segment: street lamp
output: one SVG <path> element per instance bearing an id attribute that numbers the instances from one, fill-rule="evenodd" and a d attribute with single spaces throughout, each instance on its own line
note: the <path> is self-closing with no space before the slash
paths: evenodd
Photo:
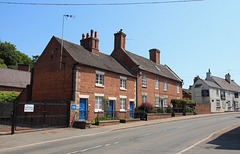
<path id="1" fill-rule="evenodd" d="M 74 17 L 71 15 L 63 15 L 63 19 L 62 30 L 62 36 L 61 47 L 60 60 L 60 71 L 61 71 L 62 57 L 63 44 L 63 40 L 64 26 L 64 19 L 68 17 L 70 18 Z"/>

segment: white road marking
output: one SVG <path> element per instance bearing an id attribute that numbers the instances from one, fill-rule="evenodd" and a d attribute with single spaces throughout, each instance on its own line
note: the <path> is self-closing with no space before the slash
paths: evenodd
<path id="1" fill-rule="evenodd" d="M 116 142 L 113 144 L 118 144 L 120 142 Z"/>
<path id="2" fill-rule="evenodd" d="M 213 133 L 206 138 L 205 138 L 190 146 L 175 154 L 181 154 L 189 150 L 199 144 L 203 142 L 211 137 L 215 134 L 215 132 Z"/>
<path id="3" fill-rule="evenodd" d="M 110 144 L 105 144 L 105 147 L 112 145 Z"/>
<path id="4" fill-rule="evenodd" d="M 64 138 L 53 140 L 42 142 L 36 143 L 25 145 L 13 147 L 10 148 L 0 149 L 0 151 L 11 150 L 19 148 L 23 148 L 32 146 L 44 144 L 49 143 L 61 141 L 68 140 L 81 137 L 92 136 L 102 134 L 109 132 L 110 132 L 115 129 L 110 129 L 112 130 L 108 130 L 104 132 L 94 133 L 95 134 L 90 134 L 75 136 Z"/>

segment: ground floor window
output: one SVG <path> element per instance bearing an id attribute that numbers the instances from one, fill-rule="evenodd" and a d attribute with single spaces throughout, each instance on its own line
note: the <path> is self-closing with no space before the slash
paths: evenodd
<path id="1" fill-rule="evenodd" d="M 219 107 L 220 107 L 220 100 L 216 100 L 216 106 Z"/>
<path id="2" fill-rule="evenodd" d="M 156 107 L 160 107 L 159 101 L 159 97 L 155 97 L 155 105 Z"/>
<path id="3" fill-rule="evenodd" d="M 146 103 L 147 101 L 147 97 L 148 96 L 144 95 L 142 97 L 142 103 Z"/>
<path id="4" fill-rule="evenodd" d="M 103 97 L 99 96 L 95 96 L 95 112 L 98 112 L 102 111 L 102 107 Z"/>
<path id="5" fill-rule="evenodd" d="M 161 98 L 160 100 L 160 104 L 162 108 L 164 108 L 168 107 L 168 99 L 166 98 Z"/>
<path id="6" fill-rule="evenodd" d="M 126 107 L 125 109 L 126 105 L 126 99 L 122 98 L 120 100 L 120 111 L 126 111 Z"/>

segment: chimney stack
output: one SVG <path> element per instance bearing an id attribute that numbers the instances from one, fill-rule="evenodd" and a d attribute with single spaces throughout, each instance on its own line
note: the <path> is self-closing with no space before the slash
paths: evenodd
<path id="1" fill-rule="evenodd" d="M 126 39 L 126 34 L 122 32 L 122 30 L 121 28 L 119 32 L 114 34 L 115 35 L 114 48 L 115 49 L 121 49 L 125 50 L 125 44 L 126 40 L 125 37 Z"/>
<path id="2" fill-rule="evenodd" d="M 82 34 L 82 40 L 80 40 L 81 44 L 81 46 L 82 46 L 89 51 L 93 53 L 98 55 L 99 53 L 99 49 L 98 47 L 99 43 L 99 39 L 97 37 L 97 32 L 95 31 L 95 36 L 93 36 L 93 32 L 94 32 L 92 29 L 91 32 L 90 37 L 88 32 L 86 37 L 85 39 L 85 34 Z"/>
<path id="3" fill-rule="evenodd" d="M 150 61 L 151 60 L 157 64 L 160 64 L 160 50 L 156 49 L 153 49 L 149 50 Z"/>
<path id="4" fill-rule="evenodd" d="M 194 78 L 194 83 L 196 83 L 199 78 L 200 80 L 200 77 L 198 76 Z"/>
<path id="5" fill-rule="evenodd" d="M 30 65 L 22 64 L 18 64 L 18 70 L 30 72 Z"/>
<path id="6" fill-rule="evenodd" d="M 231 81 L 231 77 L 229 73 L 225 75 L 225 79 L 229 84 Z"/>
<path id="7" fill-rule="evenodd" d="M 211 81 L 211 73 L 210 68 L 206 74 L 206 79 L 204 80 Z"/>

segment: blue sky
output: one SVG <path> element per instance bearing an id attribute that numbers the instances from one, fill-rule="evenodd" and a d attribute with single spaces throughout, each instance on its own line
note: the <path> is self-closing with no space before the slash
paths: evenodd
<path id="1" fill-rule="evenodd" d="M 14 5 L 0 4 L 1 23 L 0 26 L 0 40 L 10 42 L 16 45 L 18 50 L 30 56 L 35 55 L 40 55 L 53 35 L 61 38 L 62 34 L 62 22 L 64 14 L 71 14 L 76 17 L 65 20 L 64 39 L 74 43 L 79 44 L 82 33 L 87 33 L 92 29 L 98 32 L 99 44 L 100 52 L 111 54 L 114 44 L 114 34 L 121 29 L 127 35 L 126 46 L 127 50 L 144 57 L 149 58 L 149 49 L 157 48 L 161 51 L 160 60 L 160 64 L 166 64 L 180 76 L 184 81 L 183 87 L 186 88 L 193 84 L 193 78 L 198 75 L 202 78 L 205 78 L 207 70 L 211 69 L 212 75 L 224 78 L 226 73 L 230 73 L 232 78 L 240 85 L 240 67 L 239 63 L 240 51 L 240 22 L 239 18 L 240 12 L 240 0 L 204 0 L 202 1 L 179 3 L 165 3 L 153 5 L 138 5 L 116 6 L 45 6 L 23 5 Z M 12 2 L 61 3 L 79 3 L 84 4 L 88 3 L 147 2 L 151 1 L 143 0 L 102 0 L 101 2 L 98 0 L 46 0 L 0 0 L 0 2 Z M 162 0 L 163 1 L 172 1 L 170 0 Z M 160 2 L 161 0 L 153 0 Z"/>

